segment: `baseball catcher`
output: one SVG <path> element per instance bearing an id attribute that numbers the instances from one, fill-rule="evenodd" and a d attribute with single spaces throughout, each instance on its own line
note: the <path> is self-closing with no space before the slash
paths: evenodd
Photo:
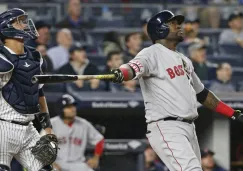
<path id="1" fill-rule="evenodd" d="M 38 37 L 38 33 L 35 28 L 33 21 L 29 18 L 27 13 L 21 9 L 15 8 L 6 11 L 0 14 L 0 38 L 3 43 L 0 47 L 0 131 L 0 170 L 10 171 L 10 163 L 13 157 L 19 161 L 28 171 L 49 171 L 53 170 L 51 164 L 56 160 L 58 145 L 56 136 L 52 134 L 52 127 L 45 97 L 42 85 L 32 83 L 31 79 L 34 75 L 42 73 L 42 66 L 43 60 L 39 52 L 32 48 L 25 46 L 24 41 L 31 39 L 35 39 Z M 41 137 L 33 125 L 32 121 L 35 119 L 35 116 L 48 134 L 42 137 Z"/>

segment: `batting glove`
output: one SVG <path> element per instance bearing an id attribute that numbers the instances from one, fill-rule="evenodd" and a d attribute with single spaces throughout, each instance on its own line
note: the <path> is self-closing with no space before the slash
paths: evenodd
<path id="1" fill-rule="evenodd" d="M 113 69 L 115 70 L 111 70 L 111 74 L 114 74 L 115 76 L 114 80 L 113 78 L 112 81 L 112 82 L 117 83 L 122 83 L 124 80 L 124 76 L 121 70 L 119 69 Z"/>
<path id="2" fill-rule="evenodd" d="M 234 120 L 237 120 L 241 122 L 243 122 L 243 115 L 240 110 L 235 110 L 235 111 L 232 117 L 230 117 Z"/>

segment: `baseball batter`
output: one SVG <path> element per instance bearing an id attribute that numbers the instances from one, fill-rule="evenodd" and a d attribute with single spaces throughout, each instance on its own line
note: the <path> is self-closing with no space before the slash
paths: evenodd
<path id="1" fill-rule="evenodd" d="M 177 44 L 183 41 L 183 33 L 181 27 L 185 17 L 181 15 L 174 15 L 171 11 L 165 10 L 155 15 L 149 20 L 147 28 L 148 33 L 153 43 L 150 47 L 146 48 L 139 52 L 135 58 L 128 63 L 122 65 L 117 69 L 110 71 L 117 77 L 112 81 L 118 83 L 133 79 L 139 79 L 140 84 L 144 100 L 146 114 L 147 130 L 147 137 L 151 145 L 154 150 L 166 165 L 170 171 L 202 171 L 200 159 L 201 157 L 197 137 L 195 131 L 194 120 L 198 117 L 197 108 L 197 101 L 210 109 L 233 119 L 243 121 L 241 112 L 232 109 L 217 98 L 212 92 L 205 88 L 195 73 L 193 66 L 189 58 L 176 51 Z"/>
<path id="2" fill-rule="evenodd" d="M 68 94 L 64 94 L 59 101 L 62 111 L 60 115 L 50 119 L 53 126 L 53 130 L 57 137 L 59 142 L 60 149 L 55 163 L 54 162 L 54 167 L 59 171 L 92 171 L 92 168 L 95 169 L 98 167 L 99 159 L 103 151 L 104 141 L 104 137 L 86 120 L 77 116 L 76 115 L 76 110 L 75 101 L 73 97 Z M 84 155 L 86 147 L 88 143 L 95 146 L 94 156 L 86 162 Z"/>
<path id="3" fill-rule="evenodd" d="M 0 14 L 0 38 L 3 43 L 0 47 L 0 171 L 10 171 L 10 162 L 14 156 L 28 171 L 52 171 L 52 166 L 48 162 L 56 158 L 54 151 L 52 153 L 47 150 L 54 150 L 54 147 L 51 146 L 50 142 L 46 143 L 47 148 L 42 148 L 40 152 L 36 149 L 41 146 L 36 146 L 36 142 L 40 140 L 40 135 L 34 127 L 32 121 L 37 116 L 42 126 L 46 131 L 49 134 L 41 139 L 48 141 L 48 137 L 51 139 L 55 139 L 54 135 L 51 135 L 51 126 L 46 102 L 42 86 L 37 84 L 33 85 L 31 81 L 32 76 L 41 73 L 42 58 L 36 50 L 25 46 L 24 43 L 25 40 L 37 38 L 38 34 L 31 19 L 28 19 L 28 14 L 24 11 L 18 8 L 14 8 Z M 41 159 L 43 155 L 48 155 L 46 164 L 45 158 Z M 57 142 L 53 142 L 57 146 Z"/>

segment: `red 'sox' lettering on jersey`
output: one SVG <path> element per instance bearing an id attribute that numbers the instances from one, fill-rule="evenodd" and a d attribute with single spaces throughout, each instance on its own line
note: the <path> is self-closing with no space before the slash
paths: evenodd
<path id="1" fill-rule="evenodd" d="M 60 144 L 66 144 L 68 141 L 69 138 L 69 142 L 72 144 L 79 146 L 82 144 L 82 140 L 78 138 L 74 137 L 68 137 L 70 138 L 64 137 L 60 137 L 62 138 L 58 138 L 59 145 Z"/>
<path id="2" fill-rule="evenodd" d="M 171 79 L 175 78 L 175 76 L 180 76 L 184 75 L 184 71 L 182 67 L 182 65 L 177 65 L 179 66 L 175 66 L 171 68 L 166 69 L 166 70 L 169 75 Z"/>
<path id="3" fill-rule="evenodd" d="M 178 67 L 180 71 L 180 75 L 184 75 L 184 71 L 182 65 L 178 65 Z"/>
<path id="4" fill-rule="evenodd" d="M 177 66 L 174 66 L 174 70 L 177 76 L 180 76 L 180 72 Z"/>

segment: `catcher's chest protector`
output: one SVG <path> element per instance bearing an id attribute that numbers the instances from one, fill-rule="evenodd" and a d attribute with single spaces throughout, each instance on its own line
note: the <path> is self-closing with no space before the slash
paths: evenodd
<path id="1" fill-rule="evenodd" d="M 4 46 L 0 46 L 0 53 L 4 55 L 14 66 L 11 77 L 7 84 L 2 88 L 2 94 L 6 102 L 13 108 L 18 112 L 22 114 L 32 114 L 39 113 L 39 102 L 38 84 L 32 84 L 31 79 L 34 75 L 38 75 L 41 73 L 40 66 L 40 56 L 39 52 L 35 51 L 35 49 L 25 47 L 25 54 L 20 56 L 20 55 L 11 54 Z"/>

